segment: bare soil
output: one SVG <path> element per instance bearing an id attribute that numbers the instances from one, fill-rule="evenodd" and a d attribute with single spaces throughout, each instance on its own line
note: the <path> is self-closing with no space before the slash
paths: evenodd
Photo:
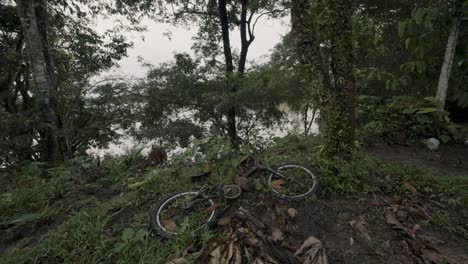
<path id="1" fill-rule="evenodd" d="M 224 239 L 225 247 L 213 251 L 213 245 L 208 245 L 198 263 L 215 260 L 213 256 L 219 253 L 231 256 L 236 254 L 228 251 L 237 248 L 243 248 L 242 251 L 250 251 L 251 256 L 262 261 L 274 259 L 275 263 L 323 263 L 321 262 L 306 262 L 293 255 L 309 237 L 314 237 L 322 242 L 329 263 L 361 264 L 366 263 L 442 263 L 468 263 L 468 238 L 462 234 L 455 234 L 442 227 L 427 224 L 425 214 L 432 219 L 432 214 L 438 210 L 436 203 L 429 206 L 419 207 L 415 204 L 426 204 L 426 197 L 415 194 L 410 197 L 374 197 L 364 200 L 350 197 L 325 201 L 318 200 L 306 203 L 267 198 L 258 198 L 254 205 L 239 211 L 247 211 L 254 217 L 246 218 L 253 223 L 233 224 L 219 228 L 228 230 Z M 468 209 L 456 208 L 459 214 L 450 216 L 453 223 L 468 228 Z M 234 210 L 224 216 L 234 218 L 238 211 Z M 249 230 L 254 238 L 247 235 L 241 236 L 242 230 Z M 411 211 L 410 208 L 420 208 L 420 212 Z M 398 223 L 392 223 L 393 215 Z"/>
<path id="2" fill-rule="evenodd" d="M 374 144 L 367 149 L 368 153 L 382 159 L 382 160 L 395 163 L 403 163 L 424 166 L 452 175 L 468 175 L 468 147 L 461 145 L 441 145 L 437 151 L 433 151 L 423 146 L 389 145 L 385 143 L 379 142 Z"/>
<path id="3" fill-rule="evenodd" d="M 217 240 L 207 245 L 198 263 L 206 263 L 214 260 L 215 256 L 236 256 L 236 247 L 249 252 L 252 258 L 269 263 L 323 263 L 308 261 L 293 255 L 309 237 L 313 237 L 321 241 L 329 263 L 361 264 L 366 263 L 468 263 L 468 208 L 445 205 L 431 197 L 420 193 L 409 183 L 411 191 L 403 197 L 398 196 L 388 197 L 381 195 L 370 197 L 346 197 L 306 202 L 260 197 L 256 199 L 249 194 L 248 199 L 255 202 L 240 209 L 234 209 L 224 214 L 224 219 L 231 218 L 234 222 L 227 225 L 225 219 L 219 228 L 228 232 L 221 242 Z M 367 152 L 387 162 L 397 164 L 410 164 L 428 167 L 450 175 L 468 175 L 468 148 L 461 145 L 444 145 L 437 151 L 431 151 L 421 146 L 405 146 L 380 143 L 367 148 Z M 253 217 L 245 217 L 245 221 L 239 224 L 239 212 L 244 216 L 247 210 Z M 239 235 L 244 230 L 253 230 L 251 235 Z M 447 217 L 442 220 L 437 218 L 441 214 Z"/>

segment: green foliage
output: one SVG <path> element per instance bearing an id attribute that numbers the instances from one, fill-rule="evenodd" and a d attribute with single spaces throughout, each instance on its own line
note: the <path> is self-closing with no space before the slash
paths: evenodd
<path id="1" fill-rule="evenodd" d="M 121 59 L 127 55 L 127 50 L 132 45 L 122 34 L 122 30 L 115 28 L 99 34 L 90 27 L 91 17 L 95 10 L 86 8 L 95 5 L 97 1 L 81 1 L 81 5 L 69 4 L 63 1 L 51 1 L 47 15 L 44 19 L 47 23 L 47 39 L 46 54 L 50 54 L 53 85 L 51 95 L 51 102 L 58 120 L 56 124 L 61 154 L 63 158 L 75 155 L 83 155 L 90 146 L 102 146 L 118 137 L 115 124 L 120 124 L 116 117 L 122 116 L 122 108 L 125 104 L 119 100 L 117 91 L 106 91 L 105 96 L 101 93 L 106 90 L 93 83 L 92 78 L 111 68 Z M 0 133 L 0 166 L 9 165 L 25 159 L 41 160 L 41 150 L 45 144 L 44 133 L 40 128 L 42 122 L 35 109 L 37 93 L 30 79 L 32 69 L 27 57 L 22 33 L 14 1 L 1 2 L 0 39 L 0 125 L 3 129 Z"/>
<path id="2" fill-rule="evenodd" d="M 407 97 L 393 97 L 388 99 L 366 96 L 361 96 L 359 103 L 359 120 L 362 125 L 362 133 L 367 140 L 371 140 L 379 138 L 386 140 L 393 143 L 400 143 L 417 142 L 432 137 L 438 138 L 443 142 L 464 140 L 464 131 L 458 126 L 451 122 L 448 112 L 439 110 L 434 98 L 426 98 L 423 100 L 418 100 Z"/>
<path id="3" fill-rule="evenodd" d="M 316 137 L 301 137 L 291 136 L 280 140 L 273 146 L 262 152 L 262 158 L 270 164 L 293 163 L 307 165 L 319 176 L 320 197 L 341 197 L 345 195 L 388 194 L 403 193 L 408 191 L 401 187 L 404 182 L 410 182 L 419 192 L 433 195 L 439 197 L 442 201 L 456 205 L 468 205 L 468 181 L 465 175 L 454 176 L 411 165 L 394 164 L 378 160 L 363 153 L 357 152 L 349 162 L 337 160 L 332 161 L 321 158 L 319 154 L 320 144 L 320 139 Z"/>
<path id="4" fill-rule="evenodd" d="M 124 162 L 128 167 L 132 167 L 138 165 L 142 165 L 143 161 L 144 163 L 143 149 L 144 151 L 143 147 L 139 146 L 135 146 L 130 149 L 127 152 L 124 156 Z"/>
<path id="5" fill-rule="evenodd" d="M 255 140 L 257 126 L 270 127 L 277 123 L 284 116 L 278 109 L 279 104 L 283 102 L 280 91 L 278 86 L 271 88 L 270 81 L 273 75 L 264 71 L 256 70 L 241 77 L 231 76 L 226 80 L 222 71 L 210 72 L 210 68 L 201 61 L 193 58 L 186 54 L 175 54 L 175 62 L 165 63 L 153 68 L 149 71 L 146 79 L 133 87 L 134 92 L 132 96 L 135 103 L 135 122 L 141 122 L 141 127 L 133 133 L 137 138 L 158 139 L 173 146 L 188 147 L 193 140 L 200 140 L 212 137 L 227 136 L 227 124 L 224 115 L 234 101 L 237 108 L 237 124 L 239 136 L 245 141 Z M 234 93 L 228 88 L 227 83 L 237 86 L 237 91 Z"/>

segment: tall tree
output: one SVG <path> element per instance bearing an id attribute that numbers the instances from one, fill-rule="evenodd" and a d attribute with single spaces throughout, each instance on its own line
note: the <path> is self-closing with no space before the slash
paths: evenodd
<path id="1" fill-rule="evenodd" d="M 455 55 L 458 37 L 460 29 L 460 8 L 462 4 L 461 1 L 455 0 L 453 3 L 453 13 L 452 24 L 449 35 L 445 54 L 443 64 L 441 69 L 436 97 L 440 104 L 442 110 L 445 106 L 450 76 Z"/>
<path id="2" fill-rule="evenodd" d="M 0 166 L 11 164 L 24 159 L 46 160 L 85 153 L 90 146 L 101 146 L 114 139 L 119 135 L 115 130 L 116 126 L 124 123 L 125 109 L 125 100 L 124 89 L 116 86 L 103 86 L 98 83 L 92 85 L 92 77 L 111 67 L 126 54 L 127 48 L 131 46 L 121 34 L 112 29 L 100 35 L 87 26 L 95 12 L 71 1 L 54 1 L 37 0 L 33 1 L 0 1 L 0 128 Z M 55 134 L 53 144 L 57 145 L 58 153 L 50 153 L 50 134 Z M 98 0 L 86 3 L 96 4 Z M 116 119 L 116 111 L 120 113 Z"/>
<path id="3" fill-rule="evenodd" d="M 355 97 L 354 74 L 354 64 L 352 40 L 352 19 L 353 11 L 352 0 L 328 0 L 328 7 L 331 25 L 329 29 L 331 69 L 333 73 L 333 86 L 325 90 L 325 97 L 323 102 L 325 113 L 325 129 L 323 132 L 324 154 L 328 157 L 338 157 L 346 159 L 349 158 L 354 146 L 355 136 Z"/>
<path id="4" fill-rule="evenodd" d="M 145 0 L 138 1 L 132 0 L 119 0 L 119 5 L 124 14 L 128 10 L 141 12 L 152 15 L 155 19 L 173 23 L 197 23 L 199 30 L 194 47 L 197 53 L 203 57 L 212 60 L 208 63 L 216 64 L 219 57 L 223 57 L 225 69 L 225 90 L 227 91 L 224 112 L 227 122 L 228 135 L 234 145 L 238 144 L 237 121 L 236 115 L 239 110 L 235 94 L 238 89 L 238 79 L 242 79 L 246 70 L 246 65 L 249 49 L 255 38 L 255 30 L 257 23 L 261 17 L 280 17 L 286 14 L 285 1 L 226 0 L 198 0 L 192 1 L 184 0 L 176 1 L 168 0 L 149 3 Z M 240 41 L 240 54 L 233 54 L 231 33 L 234 29 L 238 30 Z M 218 47 L 220 42 L 223 48 Z"/>
<path id="5" fill-rule="evenodd" d="M 329 158 L 349 158 L 354 145 L 355 135 L 355 98 L 354 69 L 352 20 L 353 12 L 353 2 L 349 0 L 323 0 L 319 1 L 307 0 L 293 0 L 291 18 L 293 27 L 292 32 L 296 40 L 297 53 L 302 57 L 301 62 L 309 70 L 310 80 L 320 78 L 322 85 L 320 92 L 320 113 L 325 125 L 322 129 L 322 142 L 324 146 L 323 155 Z"/>
<path id="6" fill-rule="evenodd" d="M 50 67 L 52 62 L 48 54 L 44 55 L 44 51 L 48 50 L 46 38 L 47 32 L 47 15 L 47 1 L 41 1 L 39 2 L 40 9 L 43 13 L 42 22 L 36 14 L 35 5 L 35 1 L 16 0 L 17 6 L 18 16 L 21 22 L 22 29 L 25 39 L 29 63 L 32 68 L 32 74 L 37 94 L 37 109 L 42 121 L 41 127 L 42 137 L 45 142 L 43 151 L 43 155 L 46 160 L 55 160 L 59 158 L 58 143 L 58 138 L 56 132 L 56 117 L 51 104 L 54 92 L 52 80 L 51 76 L 53 71 Z M 41 21 L 43 35 L 39 28 L 39 21 Z"/>

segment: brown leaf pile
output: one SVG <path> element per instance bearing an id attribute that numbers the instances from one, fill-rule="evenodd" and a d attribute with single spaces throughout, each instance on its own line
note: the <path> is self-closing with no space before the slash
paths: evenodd
<path id="1" fill-rule="evenodd" d="M 401 256 L 409 263 L 425 264 L 440 263 L 451 263 L 453 264 L 460 263 L 441 253 L 443 252 L 437 246 L 445 242 L 432 237 L 418 234 L 421 229 L 421 220 L 428 220 L 432 219 L 431 212 L 431 201 L 424 197 L 409 183 L 405 182 L 402 187 L 412 194 L 404 198 L 394 197 L 388 200 L 385 208 L 386 212 L 385 217 L 386 221 L 394 230 L 398 232 L 401 239 L 400 243 L 404 251 Z"/>
<path id="2" fill-rule="evenodd" d="M 328 264 L 328 262 L 324 246 L 322 245 L 321 241 L 314 237 L 309 237 L 303 244 L 296 252 L 294 256 L 299 257 L 302 261 L 303 264 Z"/>
<path id="3" fill-rule="evenodd" d="M 325 250 L 321 242 L 315 238 L 310 238 L 299 248 L 296 246 L 281 246 L 285 239 L 285 231 L 278 228 L 274 228 L 270 231 L 268 226 L 258 220 L 247 210 L 241 208 L 232 215 L 227 225 L 228 232 L 225 237 L 221 239 L 217 238 L 211 239 L 197 260 L 197 263 L 209 264 L 231 264 L 250 263 L 261 264 L 265 263 L 274 264 L 290 263 L 323 264 L 327 264 Z M 298 212 L 292 209 L 288 212 L 295 216 Z"/>

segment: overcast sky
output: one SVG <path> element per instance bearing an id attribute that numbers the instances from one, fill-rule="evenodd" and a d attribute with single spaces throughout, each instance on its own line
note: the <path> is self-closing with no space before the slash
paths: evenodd
<path id="1" fill-rule="evenodd" d="M 187 52 L 191 53 L 192 39 L 197 29 L 194 27 L 189 29 L 181 27 L 176 27 L 166 24 L 157 23 L 148 19 L 143 21 L 142 25 L 147 26 L 147 31 L 140 33 L 129 33 L 128 36 L 134 43 L 134 47 L 128 51 L 128 57 L 119 62 L 120 68 L 114 68 L 109 74 L 130 77 L 143 77 L 145 72 L 137 58 L 142 57 L 145 61 L 155 65 L 172 60 L 175 53 L 182 52 Z M 270 52 L 274 45 L 278 43 L 283 35 L 285 35 L 289 29 L 289 18 L 281 20 L 274 20 L 260 19 L 256 28 L 256 38 L 250 47 L 248 59 L 257 61 L 265 58 Z M 111 27 L 113 23 L 109 20 L 101 20 L 97 22 L 97 28 L 98 32 L 102 32 Z M 234 48 L 239 48 L 239 34 L 237 30 L 231 33 L 231 37 Z M 171 39 L 163 34 L 171 31 Z"/>

